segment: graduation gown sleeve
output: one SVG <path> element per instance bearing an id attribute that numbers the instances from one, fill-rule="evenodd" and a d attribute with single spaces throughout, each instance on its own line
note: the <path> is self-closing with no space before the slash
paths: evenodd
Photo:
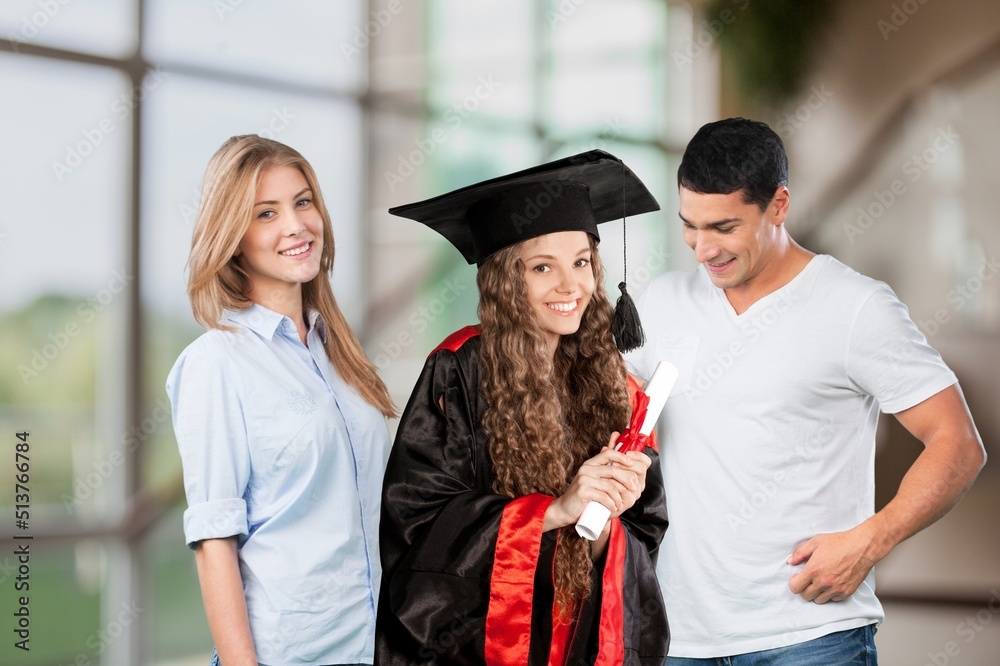
<path id="1" fill-rule="evenodd" d="M 474 431 L 479 366 L 468 363 L 469 346 L 455 351 L 448 349 L 435 351 L 427 360 L 403 414 L 387 467 L 383 488 L 380 544 L 383 572 L 376 631 L 376 662 L 384 664 L 439 663 L 483 663 L 484 631 L 489 582 L 500 519 L 510 499 L 490 492 L 483 465 L 487 453 L 483 442 L 477 441 Z"/>

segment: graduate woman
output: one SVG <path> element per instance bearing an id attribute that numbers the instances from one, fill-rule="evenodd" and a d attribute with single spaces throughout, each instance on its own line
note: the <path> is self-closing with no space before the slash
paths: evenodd
<path id="1" fill-rule="evenodd" d="M 607 446 L 629 421 L 631 384 L 611 335 L 612 307 L 603 286 L 604 275 L 597 249 L 597 223 L 659 209 L 646 188 L 618 159 L 601 151 L 592 151 L 389 211 L 427 224 L 450 240 L 478 270 L 480 325 L 454 333 L 429 356 L 402 417 L 384 481 L 381 531 L 383 577 L 376 632 L 376 664 L 663 664 L 668 640 L 666 621 L 653 567 L 656 551 L 666 526 L 663 490 L 655 451 L 620 453 Z M 578 537 L 573 525 L 590 500 L 605 504 L 613 517 L 595 542 Z"/>
<path id="2" fill-rule="evenodd" d="M 335 250 L 331 224 L 313 169 L 299 153 L 278 142 L 251 135 L 232 137 L 213 156 L 208 167 L 190 255 L 188 292 L 196 320 L 209 330 L 182 352 L 167 380 L 188 503 L 183 525 L 187 544 L 194 550 L 207 618 L 217 651 L 212 661 L 226 666 L 372 663 L 375 608 L 380 577 L 377 538 L 380 484 L 389 446 L 385 419 L 394 413 L 388 393 L 340 311 L 329 283 Z"/>

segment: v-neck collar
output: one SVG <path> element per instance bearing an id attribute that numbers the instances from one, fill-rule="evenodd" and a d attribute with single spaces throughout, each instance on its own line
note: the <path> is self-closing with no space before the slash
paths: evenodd
<path id="1" fill-rule="evenodd" d="M 703 265 L 699 265 L 699 269 L 703 272 L 704 277 L 709 281 L 710 287 L 715 293 L 722 306 L 733 320 L 741 321 L 750 316 L 755 312 L 767 306 L 775 300 L 782 297 L 798 283 L 806 274 L 818 269 L 819 265 L 826 262 L 829 255 L 815 254 L 807 263 L 791 280 L 777 289 L 763 296 L 753 303 L 742 313 L 738 314 L 726 295 L 725 290 L 715 286 Z"/>

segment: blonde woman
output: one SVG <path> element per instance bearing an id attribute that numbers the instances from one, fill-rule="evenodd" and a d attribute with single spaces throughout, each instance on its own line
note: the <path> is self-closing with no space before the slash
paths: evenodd
<path id="1" fill-rule="evenodd" d="M 603 286 L 604 274 L 597 249 L 597 224 L 659 208 L 650 193 L 618 159 L 597 150 L 475 185 L 390 212 L 424 222 L 449 239 L 478 270 L 480 325 L 460 330 L 431 353 L 404 412 L 385 476 L 381 530 L 384 579 L 381 591 L 376 638 L 377 664 L 662 664 L 669 634 L 653 566 L 667 518 L 656 451 L 621 453 L 607 446 L 628 423 L 634 390 L 612 337 L 612 306 Z M 604 503 L 613 518 L 592 543 L 577 535 L 573 526 L 589 501 Z"/>
<path id="2" fill-rule="evenodd" d="M 280 143 L 251 135 L 231 137 L 213 156 L 208 166 L 189 262 L 188 292 L 196 320 L 208 330 L 181 353 L 167 379 L 188 504 L 184 517 L 185 539 L 194 552 L 208 622 L 217 649 L 212 661 L 227 666 L 250 664 L 372 664 L 375 605 L 380 577 L 377 532 L 381 478 L 389 447 L 386 419 L 395 413 L 387 391 L 338 307 L 329 279 L 335 256 L 331 222 L 312 167 L 298 152 Z"/>

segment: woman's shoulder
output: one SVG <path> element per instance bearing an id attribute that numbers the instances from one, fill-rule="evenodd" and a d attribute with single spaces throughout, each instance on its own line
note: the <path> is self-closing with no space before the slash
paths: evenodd
<path id="1" fill-rule="evenodd" d="M 449 335 L 427 355 L 427 366 L 436 366 L 440 364 L 456 364 L 462 366 L 478 363 L 478 354 L 480 329 L 478 325 L 471 325 L 462 328 Z"/>
<path id="2" fill-rule="evenodd" d="M 457 353 L 465 347 L 467 351 L 478 347 L 478 337 L 480 333 L 480 327 L 477 325 L 470 325 L 462 328 L 454 332 L 448 336 L 436 347 L 431 352 L 428 356 L 432 356 L 440 351 L 448 351 L 452 353 Z"/>
<path id="3" fill-rule="evenodd" d="M 467 326 L 449 335 L 427 355 L 422 376 L 427 381 L 431 381 L 435 387 L 439 387 L 459 381 L 466 386 L 478 385 L 479 365 L 479 326 Z"/>
<path id="4" fill-rule="evenodd" d="M 209 356 L 214 358 L 221 359 L 231 355 L 234 349 L 242 343 L 248 331 L 244 327 L 237 325 L 228 330 L 217 328 L 213 328 L 205 331 L 191 342 L 182 352 L 180 357 L 201 356 Z"/>
<path id="5" fill-rule="evenodd" d="M 247 343 L 247 330 L 240 326 L 230 330 L 212 328 L 204 332 L 187 345 L 179 355 L 169 374 L 171 378 L 179 377 L 182 373 L 189 376 L 225 372 L 224 368 L 238 355 L 241 347 Z"/>

